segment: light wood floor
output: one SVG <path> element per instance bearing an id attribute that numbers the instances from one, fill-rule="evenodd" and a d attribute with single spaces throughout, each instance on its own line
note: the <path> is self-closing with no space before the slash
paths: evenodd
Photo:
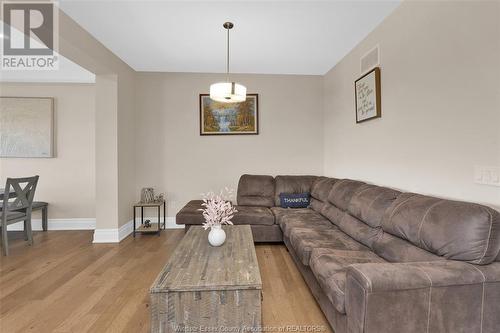
<path id="1" fill-rule="evenodd" d="M 29 247 L 20 233 L 9 233 L 10 243 L 10 257 L 0 257 L 0 332 L 149 332 L 149 287 L 184 234 L 183 230 L 168 230 L 159 237 L 154 235 L 139 236 L 134 240 L 131 236 L 119 244 L 92 244 L 92 231 L 52 231 L 35 233 L 33 246 Z M 272 327 L 295 325 L 316 325 L 324 328 L 325 333 L 332 331 L 284 246 L 267 244 L 255 246 L 263 281 L 263 324 Z"/>

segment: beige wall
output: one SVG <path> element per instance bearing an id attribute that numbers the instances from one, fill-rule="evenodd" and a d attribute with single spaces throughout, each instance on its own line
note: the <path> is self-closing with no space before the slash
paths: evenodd
<path id="1" fill-rule="evenodd" d="M 103 110 L 110 108 L 97 129 L 96 138 L 96 145 L 101 148 L 96 161 L 96 173 L 110 178 L 103 182 L 98 182 L 96 186 L 96 198 L 97 214 L 96 229 L 116 229 L 132 219 L 132 212 L 131 207 L 134 201 L 135 177 L 135 152 L 133 148 L 135 139 L 134 122 L 135 104 L 134 97 L 135 71 L 64 13 L 59 11 L 59 45 L 60 53 L 69 59 L 97 75 L 96 81 L 99 82 L 99 76 L 103 76 L 101 82 L 109 80 L 110 76 L 114 76 L 116 81 L 116 93 L 105 94 L 110 85 L 105 83 L 97 101 L 96 110 Z M 113 131 L 115 138 L 110 139 L 117 144 L 111 145 L 107 141 L 101 143 L 101 139 L 109 140 L 109 128 Z M 104 187 L 111 182 L 117 189 L 111 189 Z M 111 190 L 118 198 L 110 198 L 108 194 Z"/>
<path id="2" fill-rule="evenodd" d="M 473 182 L 474 165 L 500 166 L 500 2 L 422 2 L 406 1 L 325 76 L 325 138 L 324 143 L 325 175 L 354 178 L 402 189 L 500 206 L 500 187 L 478 185 Z M 360 75 L 360 57 L 376 45 L 380 44 L 382 101 L 382 118 L 359 124 L 355 124 L 353 83 Z"/>
<path id="3" fill-rule="evenodd" d="M 116 228 L 119 220 L 118 195 L 119 184 L 117 164 L 118 164 L 118 131 L 117 116 L 118 112 L 117 97 L 117 79 L 116 75 L 97 75 L 96 78 L 96 144 L 96 162 L 95 166 L 96 174 L 96 188 L 97 192 L 95 205 L 96 207 L 96 216 L 99 222 L 96 228 Z M 98 200 L 103 200 L 103 202 L 98 202 Z"/>
<path id="4" fill-rule="evenodd" d="M 188 200 L 200 197 L 200 193 L 229 186 L 236 188 L 239 177 L 243 173 L 266 174 L 322 174 L 322 139 L 322 78 L 318 76 L 240 75 L 235 76 L 236 80 L 247 86 L 248 93 L 259 93 L 260 135 L 220 136 L 199 136 L 199 93 L 208 93 L 209 85 L 222 79 L 223 75 L 170 73 L 138 73 L 136 84 L 136 101 L 137 105 L 136 122 L 137 196 L 143 186 L 154 186 L 159 191 L 167 192 L 169 199 L 169 216 L 173 216 Z"/>
<path id="5" fill-rule="evenodd" d="M 74 218 L 95 218 L 95 132 L 94 84 L 41 84 L 1 83 L 0 88 L 0 96 L 55 97 L 55 138 L 56 158 L 0 158 L 0 187 L 5 184 L 6 177 L 20 177 L 38 174 L 40 177 L 35 199 L 50 202 L 49 218 L 69 219 Z"/>

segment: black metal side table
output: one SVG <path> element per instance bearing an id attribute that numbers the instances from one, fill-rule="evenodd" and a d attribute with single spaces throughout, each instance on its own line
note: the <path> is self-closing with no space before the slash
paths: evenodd
<path id="1" fill-rule="evenodd" d="M 163 206 L 163 230 L 165 230 L 166 224 L 166 201 L 145 203 L 141 202 L 134 204 L 133 209 L 134 213 L 133 214 L 134 217 L 133 222 L 133 236 L 135 238 L 136 232 L 141 233 L 156 233 L 160 236 L 161 228 L 161 222 L 160 211 Z M 144 223 L 144 208 L 157 208 L 158 218 L 157 223 L 151 223 L 149 227 L 146 227 Z M 136 209 L 141 207 L 141 227 L 136 228 L 135 224 L 136 218 Z M 157 227 L 154 226 L 157 225 Z"/>

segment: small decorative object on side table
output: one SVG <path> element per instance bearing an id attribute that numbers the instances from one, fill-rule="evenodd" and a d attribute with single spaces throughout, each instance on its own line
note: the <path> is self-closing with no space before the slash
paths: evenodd
<path id="1" fill-rule="evenodd" d="M 155 201 L 154 188 L 150 187 L 146 188 L 143 188 L 141 191 L 141 203 L 148 203 L 153 202 Z"/>
<path id="2" fill-rule="evenodd" d="M 205 229 L 211 228 L 208 236 L 208 240 L 211 245 L 216 247 L 224 244 L 226 237 L 225 231 L 220 227 L 224 224 L 232 225 L 231 219 L 237 211 L 234 207 L 229 199 L 234 191 L 231 190 L 225 187 L 225 191 L 221 191 L 217 196 L 214 192 L 210 192 L 204 195 L 202 206 L 205 208 L 199 209 L 202 213 L 205 220 L 202 227 Z"/>
<path id="3" fill-rule="evenodd" d="M 136 232 L 141 233 L 156 233 L 160 236 L 161 228 L 161 218 L 160 211 L 163 206 L 163 230 L 166 226 L 166 201 L 162 196 L 161 200 L 149 202 L 139 202 L 133 205 L 133 212 L 133 237 L 135 237 Z M 151 223 L 149 219 L 144 222 L 144 208 L 151 208 L 157 208 L 158 218 L 157 223 Z M 141 208 L 141 226 L 136 229 L 136 208 Z M 154 226 L 157 225 L 157 227 Z"/>

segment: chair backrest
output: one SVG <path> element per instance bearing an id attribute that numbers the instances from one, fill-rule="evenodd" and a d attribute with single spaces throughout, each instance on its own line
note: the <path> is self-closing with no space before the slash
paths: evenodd
<path id="1" fill-rule="evenodd" d="M 26 209 L 31 210 L 33 200 L 39 176 L 20 178 L 7 178 L 4 195 L 3 202 L 3 211 L 5 212 L 8 210 L 19 210 Z M 9 197 L 11 192 L 11 187 L 15 194 L 13 201 L 9 201 Z"/>

